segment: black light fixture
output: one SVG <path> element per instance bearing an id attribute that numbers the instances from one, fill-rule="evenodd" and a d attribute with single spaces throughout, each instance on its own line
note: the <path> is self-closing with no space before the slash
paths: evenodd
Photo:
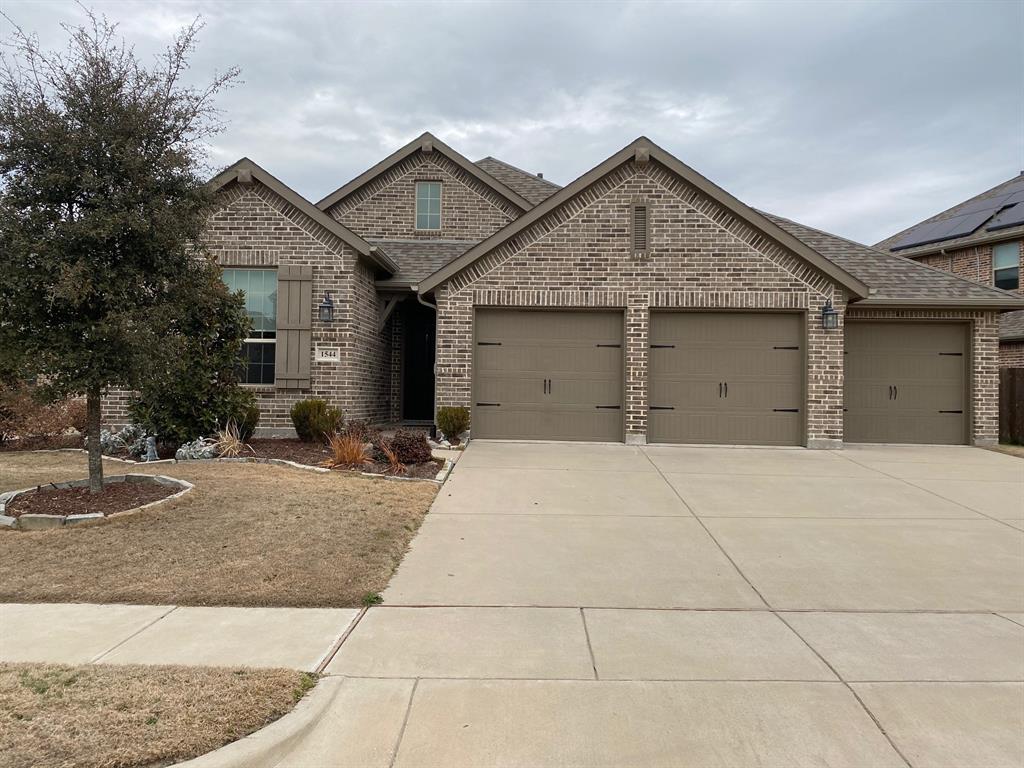
<path id="1" fill-rule="evenodd" d="M 822 328 L 826 330 L 833 330 L 839 328 L 839 312 L 834 308 L 831 300 L 828 300 L 822 309 L 821 318 L 822 316 Z"/>
<path id="2" fill-rule="evenodd" d="M 324 298 L 318 306 L 319 314 L 319 320 L 324 323 L 329 323 L 333 321 L 333 316 L 334 304 L 329 292 L 325 290 Z"/>

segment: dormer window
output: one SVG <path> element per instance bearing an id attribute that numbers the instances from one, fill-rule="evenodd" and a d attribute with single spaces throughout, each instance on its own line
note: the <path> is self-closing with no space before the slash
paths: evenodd
<path id="1" fill-rule="evenodd" d="M 420 230 L 441 230 L 441 182 L 434 182 L 422 181 L 416 183 L 416 196 L 415 229 Z"/>

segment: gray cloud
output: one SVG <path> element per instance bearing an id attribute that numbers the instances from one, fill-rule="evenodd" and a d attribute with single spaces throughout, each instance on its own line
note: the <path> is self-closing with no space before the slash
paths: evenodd
<path id="1" fill-rule="evenodd" d="M 869 243 L 993 185 L 1024 169 L 1024 3 L 975 1 L 962 3 L 705 3 L 670 4 L 526 3 L 97 3 L 143 54 L 158 51 L 177 27 L 201 13 L 207 24 L 193 70 L 197 80 L 235 64 L 242 68 L 244 82 L 221 100 L 231 127 L 213 144 L 213 161 L 224 166 L 245 154 L 315 201 L 424 130 L 431 130 L 473 160 L 489 154 L 566 184 L 642 133 L 751 205 Z M 51 45 L 61 42 L 60 21 L 75 21 L 81 13 L 73 3 L 8 3 L 6 12 Z"/>

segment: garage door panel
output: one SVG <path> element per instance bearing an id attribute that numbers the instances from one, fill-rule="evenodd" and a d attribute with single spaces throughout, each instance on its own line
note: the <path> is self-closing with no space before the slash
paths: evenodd
<path id="1" fill-rule="evenodd" d="M 475 317 L 477 342 L 474 367 L 474 434 L 484 438 L 622 441 L 622 314 L 617 312 L 589 312 L 480 309 Z"/>
<path id="2" fill-rule="evenodd" d="M 967 435 L 967 385 L 968 329 L 964 323 L 849 322 L 845 331 L 845 439 L 850 442 L 875 442 L 963 444 Z"/>
<path id="3" fill-rule="evenodd" d="M 651 317 L 648 439 L 652 442 L 796 445 L 802 443 L 803 355 L 801 348 L 803 332 L 802 315 L 794 313 L 657 312 Z"/>

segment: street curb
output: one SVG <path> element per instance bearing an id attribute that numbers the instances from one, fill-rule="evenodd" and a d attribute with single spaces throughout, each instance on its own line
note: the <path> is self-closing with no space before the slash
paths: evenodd
<path id="1" fill-rule="evenodd" d="M 345 678 L 339 677 L 322 677 L 312 691 L 299 702 L 293 710 L 264 728 L 214 751 L 185 762 L 174 764 L 183 768 L 272 768 L 282 761 L 296 746 L 320 721 L 323 715 L 335 699 Z"/>

